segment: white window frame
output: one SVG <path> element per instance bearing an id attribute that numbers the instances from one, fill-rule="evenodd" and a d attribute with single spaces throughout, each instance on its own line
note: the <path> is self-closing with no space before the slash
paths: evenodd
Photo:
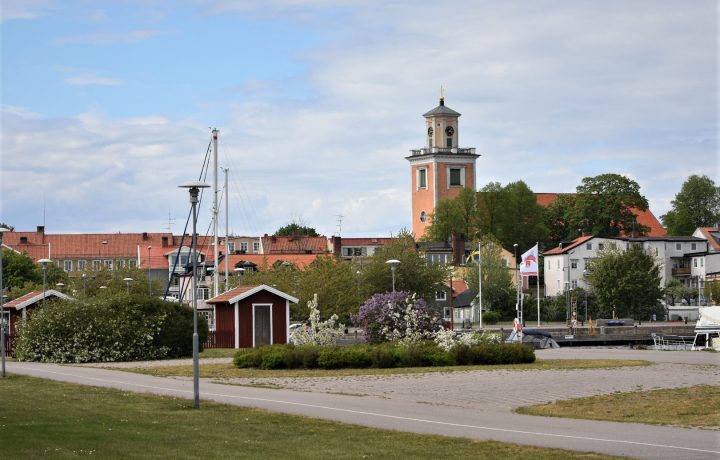
<path id="1" fill-rule="evenodd" d="M 680 251 L 681 249 L 682 251 L 682 243 L 676 243 L 676 250 Z"/>
<path id="2" fill-rule="evenodd" d="M 208 309 L 206 309 L 198 310 L 198 313 L 202 315 L 206 318 L 208 325 L 208 329 L 211 331 L 215 331 L 215 308 L 214 306 L 212 310 Z"/>
<path id="3" fill-rule="evenodd" d="M 124 259 L 120 259 L 119 261 L 118 259 L 118 268 L 124 268 L 126 265 L 126 261 Z"/>
<path id="4" fill-rule="evenodd" d="M 254 253 L 258 253 L 260 250 L 260 243 L 258 242 L 253 242 L 253 251 Z"/>
<path id="5" fill-rule="evenodd" d="M 465 167 L 459 166 L 449 166 L 446 168 L 447 182 L 447 189 L 454 188 L 460 188 L 465 187 Z M 460 185 L 451 185 L 451 170 L 460 170 Z"/>
<path id="6" fill-rule="evenodd" d="M 697 247 L 696 243 L 691 243 L 691 250 L 696 250 L 696 246 Z"/>
<path id="7" fill-rule="evenodd" d="M 418 190 L 423 189 L 427 189 L 428 187 L 428 168 L 426 167 L 419 167 L 416 171 L 416 189 Z M 425 183 L 426 184 L 422 185 L 421 176 L 422 178 L 422 173 L 424 173 Z"/>
<path id="8" fill-rule="evenodd" d="M 447 299 L 447 292 L 444 290 L 439 290 L 435 292 L 435 300 L 438 301 L 446 301 Z"/>
<path id="9" fill-rule="evenodd" d="M 129 259 L 128 262 L 128 266 L 133 268 L 136 267 L 137 263 L 138 262 L 134 259 Z"/>
<path id="10" fill-rule="evenodd" d="M 77 263 L 77 270 L 79 271 L 83 271 L 85 270 L 87 265 L 87 261 L 85 260 L 78 260 Z"/>
<path id="11" fill-rule="evenodd" d="M 248 249 L 248 243 L 246 242 L 241 242 L 240 245 L 240 251 L 247 253 Z"/>
<path id="12" fill-rule="evenodd" d="M 578 259 L 572 259 L 570 260 L 571 268 L 573 269 L 577 269 L 578 267 Z"/>
<path id="13" fill-rule="evenodd" d="M 586 250 L 592 250 L 592 243 L 586 243 Z"/>
<path id="14" fill-rule="evenodd" d="M 101 269 L 103 265 L 102 260 L 93 260 L 92 263 L 92 269 L 96 271 L 100 270 Z"/>
<path id="15" fill-rule="evenodd" d="M 64 270 L 65 272 L 69 272 L 73 270 L 72 269 L 73 263 L 72 265 L 72 260 L 65 260 L 64 263 Z"/>
<path id="16" fill-rule="evenodd" d="M 235 249 L 235 244 L 233 241 L 229 241 L 228 243 L 228 247 L 227 249 L 229 254 L 234 253 Z"/>
<path id="17" fill-rule="evenodd" d="M 108 269 L 111 270 L 113 270 L 114 262 L 112 259 L 107 259 L 103 261 L 103 266 Z"/>

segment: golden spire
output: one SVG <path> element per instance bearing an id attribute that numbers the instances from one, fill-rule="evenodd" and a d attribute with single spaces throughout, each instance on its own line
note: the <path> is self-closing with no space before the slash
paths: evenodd
<path id="1" fill-rule="evenodd" d="M 441 83 L 440 90 L 440 101 L 443 102 L 444 102 L 444 91 L 445 91 L 443 86 Z"/>

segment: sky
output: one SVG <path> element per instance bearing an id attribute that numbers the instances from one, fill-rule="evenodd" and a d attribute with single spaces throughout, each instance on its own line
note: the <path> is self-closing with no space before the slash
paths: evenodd
<path id="1" fill-rule="evenodd" d="M 219 129 L 218 163 L 228 169 L 227 201 L 231 234 L 260 236 L 293 221 L 308 225 L 328 236 L 383 237 L 411 227 L 409 150 L 424 146 L 426 133 L 422 114 L 438 105 L 440 86 L 444 86 L 446 105 L 462 114 L 458 132 L 460 146 L 477 148 L 477 185 L 523 181 L 535 192 L 573 192 L 585 177 L 618 172 L 638 182 L 656 217 L 665 213 L 687 177 L 701 173 L 720 183 L 718 148 L 718 5 L 717 1 L 635 0 L 432 1 L 308 0 L 145 0 L 105 1 L 4 0 L 1 5 L 0 221 L 26 232 L 44 224 L 48 233 L 182 232 L 190 209 L 188 193 L 178 185 L 199 179 L 213 128 Z M 204 234 L 211 223 L 212 195 L 206 192 L 199 210 L 198 233 Z M 213 183 L 212 171 L 203 180 Z"/>

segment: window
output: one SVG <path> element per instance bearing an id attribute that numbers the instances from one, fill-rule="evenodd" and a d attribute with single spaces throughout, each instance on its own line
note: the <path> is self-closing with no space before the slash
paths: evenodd
<path id="1" fill-rule="evenodd" d="M 697 259 L 693 258 L 693 267 L 697 268 Z"/>
<path id="2" fill-rule="evenodd" d="M 444 290 L 440 290 L 435 292 L 435 300 L 438 301 L 445 301 L 447 298 L 447 292 Z"/>
<path id="3" fill-rule="evenodd" d="M 126 264 L 126 261 L 121 259 L 122 260 L 118 260 L 118 267 L 120 268 L 124 268 Z"/>
<path id="4" fill-rule="evenodd" d="M 701 258 L 700 261 L 700 267 L 703 267 L 704 265 L 704 259 Z"/>
<path id="5" fill-rule="evenodd" d="M 253 242 L 253 252 L 258 253 L 260 250 L 260 243 L 258 242 Z"/>
<path id="6" fill-rule="evenodd" d="M 447 137 L 446 142 L 446 147 L 448 148 L 452 148 L 453 144 L 452 146 L 453 141 L 452 137 Z"/>
<path id="7" fill-rule="evenodd" d="M 4 330 L 4 331 L 6 338 L 9 334 L 10 311 L 0 311 L 0 325 Z"/>
<path id="8" fill-rule="evenodd" d="M 616 250 L 617 248 L 617 244 L 615 242 L 611 242 L 610 245 L 610 249 L 612 250 Z"/>
<path id="9" fill-rule="evenodd" d="M 128 259 L 128 266 L 134 268 L 136 267 L 137 263 L 138 262 L 134 259 L 130 259 L 129 261 Z"/>
<path id="10" fill-rule="evenodd" d="M 572 289 L 577 289 L 578 285 L 578 284 L 577 280 L 572 280 L 571 285 Z"/>
<path id="11" fill-rule="evenodd" d="M 420 189 L 426 189 L 427 187 L 427 168 L 418 168 L 417 173 L 417 188 Z"/>
<path id="12" fill-rule="evenodd" d="M 228 253 L 233 253 L 235 250 L 235 243 L 230 241 L 228 243 Z"/>
<path id="13" fill-rule="evenodd" d="M 240 248 L 241 252 L 247 252 L 248 248 L 248 243 L 246 242 L 241 242 L 240 244 Z"/>
<path id="14" fill-rule="evenodd" d="M 84 271 L 86 268 L 86 261 L 84 260 L 79 260 L 77 263 L 77 267 L 78 271 Z"/>
<path id="15" fill-rule="evenodd" d="M 428 254 L 427 253 L 426 258 L 428 264 L 447 264 L 450 256 L 449 254 Z"/>
<path id="16" fill-rule="evenodd" d="M 70 260 L 65 260 L 64 263 L 64 270 L 65 272 L 69 272 L 72 271 L 72 261 Z"/>
<path id="17" fill-rule="evenodd" d="M 420 221 L 424 223 L 427 221 L 427 215 L 425 211 L 421 211 L 420 216 Z"/>
<path id="18" fill-rule="evenodd" d="M 209 297 L 209 288 L 205 287 L 201 287 L 197 288 L 197 299 L 200 300 L 207 300 Z"/>
<path id="19" fill-rule="evenodd" d="M 108 270 L 112 270 L 113 268 L 113 260 L 104 260 L 104 265 Z"/>
<path id="20" fill-rule="evenodd" d="M 592 243 L 587 243 L 586 245 L 586 249 L 588 250 L 592 250 Z"/>
<path id="21" fill-rule="evenodd" d="M 504 257 L 500 260 L 502 260 L 502 266 L 506 268 L 509 267 L 509 260 L 508 262 L 507 258 Z"/>
<path id="22" fill-rule="evenodd" d="M 659 249 L 657 248 L 655 248 L 655 256 L 658 256 L 659 252 Z"/>
<path id="23" fill-rule="evenodd" d="M 556 262 L 556 269 L 559 270 L 560 268 L 560 262 L 559 258 Z"/>
<path id="24" fill-rule="evenodd" d="M 570 262 L 572 270 L 573 269 L 577 269 L 577 264 L 578 260 L 576 259 L 572 259 Z"/>
<path id="25" fill-rule="evenodd" d="M 448 168 L 448 187 L 464 186 L 464 168 Z"/>
<path id="26" fill-rule="evenodd" d="M 598 250 L 600 250 L 600 251 L 604 249 L 604 243 L 598 243 Z"/>
<path id="27" fill-rule="evenodd" d="M 450 308 L 445 308 L 444 311 L 444 318 L 450 318 Z"/>
<path id="28" fill-rule="evenodd" d="M 100 269 L 102 265 L 102 261 L 98 260 L 93 260 L 93 270 L 100 270 Z"/>
<path id="29" fill-rule="evenodd" d="M 691 250 L 696 250 L 696 243 L 691 243 Z"/>
<path id="30" fill-rule="evenodd" d="M 680 243 L 676 243 L 676 250 L 681 250 L 682 248 L 682 244 Z"/>
<path id="31" fill-rule="evenodd" d="M 212 331 L 216 330 L 215 329 L 215 315 L 213 310 L 198 310 L 198 313 L 205 317 L 206 320 L 208 324 L 208 329 Z"/>

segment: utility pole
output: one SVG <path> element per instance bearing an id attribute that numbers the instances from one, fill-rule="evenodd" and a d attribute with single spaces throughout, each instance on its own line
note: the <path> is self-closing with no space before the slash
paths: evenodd
<path id="1" fill-rule="evenodd" d="M 226 225 L 225 234 L 225 276 L 224 280 L 225 284 L 225 291 L 229 290 L 229 256 L 230 256 L 228 248 L 229 248 L 229 197 L 228 178 L 229 168 L 224 168 L 225 176 L 225 221 Z"/>
<path id="2" fill-rule="evenodd" d="M 218 257 L 219 257 L 218 250 L 218 191 L 218 130 L 214 127 L 212 131 L 213 147 L 214 174 L 213 187 L 214 192 L 213 195 L 213 249 L 214 259 L 213 282 L 213 288 L 214 296 L 219 296 Z"/>

